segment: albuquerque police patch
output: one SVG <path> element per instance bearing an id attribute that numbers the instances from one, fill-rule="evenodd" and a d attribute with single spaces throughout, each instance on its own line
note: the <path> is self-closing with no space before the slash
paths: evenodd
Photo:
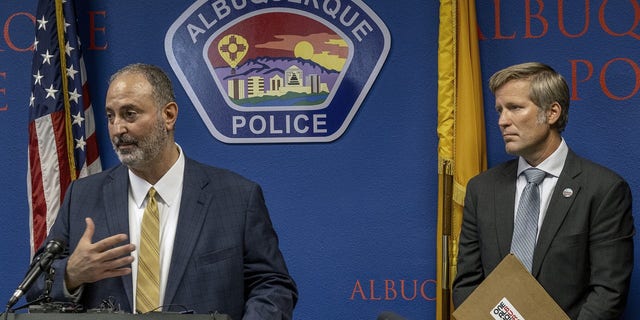
<path id="1" fill-rule="evenodd" d="M 175 73 L 207 127 L 215 138 L 226 143 L 330 142 L 343 134 L 365 98 L 384 62 L 390 49 L 390 33 L 379 17 L 360 0 L 199 0 L 188 8 L 170 27 L 165 38 L 166 55 Z"/>

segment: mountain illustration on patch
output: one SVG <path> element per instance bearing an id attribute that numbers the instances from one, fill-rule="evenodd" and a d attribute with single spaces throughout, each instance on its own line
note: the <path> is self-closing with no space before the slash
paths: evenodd
<path id="1" fill-rule="evenodd" d="M 264 106 L 301 106 L 320 105 L 326 100 L 339 78 L 341 72 L 334 70 L 329 70 L 312 61 L 299 58 L 278 58 L 262 57 L 247 61 L 240 66 L 233 68 L 231 66 L 215 68 L 215 72 L 222 84 L 226 83 L 228 88 L 223 88 L 232 102 L 239 106 L 247 107 Z"/>
<path id="2" fill-rule="evenodd" d="M 339 87 L 340 77 L 348 67 L 349 44 L 331 28 L 305 16 L 288 13 L 271 12 L 254 16 L 240 22 L 219 33 L 209 41 L 206 54 L 214 77 L 221 93 L 225 94 L 227 101 L 238 107 L 321 107 L 330 100 L 332 89 Z"/>

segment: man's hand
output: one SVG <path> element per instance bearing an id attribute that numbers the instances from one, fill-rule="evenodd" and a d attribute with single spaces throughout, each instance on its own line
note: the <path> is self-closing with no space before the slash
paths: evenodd
<path id="1" fill-rule="evenodd" d="M 130 254 L 136 247 L 132 244 L 126 244 L 115 247 L 129 238 L 126 234 L 117 234 L 101 240 L 95 243 L 92 243 L 95 227 L 93 220 L 90 218 L 86 218 L 86 229 L 76 248 L 69 258 L 66 269 L 65 281 L 68 291 L 72 292 L 84 283 L 92 283 L 107 278 L 123 276 L 131 273 L 131 268 L 126 266 L 131 264 L 134 259 Z"/>

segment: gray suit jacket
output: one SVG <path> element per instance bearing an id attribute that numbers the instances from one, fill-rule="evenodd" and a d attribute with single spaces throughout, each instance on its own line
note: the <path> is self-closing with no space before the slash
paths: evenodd
<path id="1" fill-rule="evenodd" d="M 297 299 L 296 285 L 289 274 L 278 246 L 278 240 L 269 217 L 261 189 L 257 184 L 229 171 L 204 165 L 186 158 L 181 207 L 164 302 L 164 311 L 181 311 L 188 309 L 201 313 L 217 312 L 230 315 L 234 319 L 290 319 Z M 69 187 L 55 223 L 46 241 L 53 239 L 65 240 L 69 247 L 69 252 L 73 252 L 85 229 L 84 217 L 92 217 L 96 226 L 93 242 L 118 233 L 129 234 L 128 211 L 128 169 L 121 165 L 112 169 L 76 181 Z M 85 285 L 79 302 L 87 309 L 98 308 L 105 299 L 112 298 L 124 311 L 132 312 L 133 291 L 132 276 L 107 279 Z M 53 263 L 57 272 L 52 293 L 54 300 L 62 301 L 66 299 L 62 290 L 63 280 L 67 257 Z M 29 292 L 28 299 L 32 300 L 38 297 L 42 291 L 42 281 Z"/>
<path id="2" fill-rule="evenodd" d="M 534 252 L 532 274 L 553 298 L 572 319 L 616 319 L 620 317 L 625 307 L 633 264 L 633 240 L 634 230 L 631 192 L 627 183 L 616 174 L 569 151 L 564 167 L 551 198 Z M 510 251 L 513 230 L 517 164 L 517 160 L 512 160 L 471 178 L 467 186 L 462 227 L 459 244 L 457 273 L 453 286 L 454 305 L 458 307 Z"/>

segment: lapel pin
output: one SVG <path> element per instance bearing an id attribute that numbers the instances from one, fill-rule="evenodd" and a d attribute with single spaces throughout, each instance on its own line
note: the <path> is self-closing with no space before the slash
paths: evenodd
<path id="1" fill-rule="evenodd" d="M 562 195 L 566 198 L 568 198 L 572 196 L 573 194 L 573 190 L 570 188 L 565 188 L 562 193 Z"/>

